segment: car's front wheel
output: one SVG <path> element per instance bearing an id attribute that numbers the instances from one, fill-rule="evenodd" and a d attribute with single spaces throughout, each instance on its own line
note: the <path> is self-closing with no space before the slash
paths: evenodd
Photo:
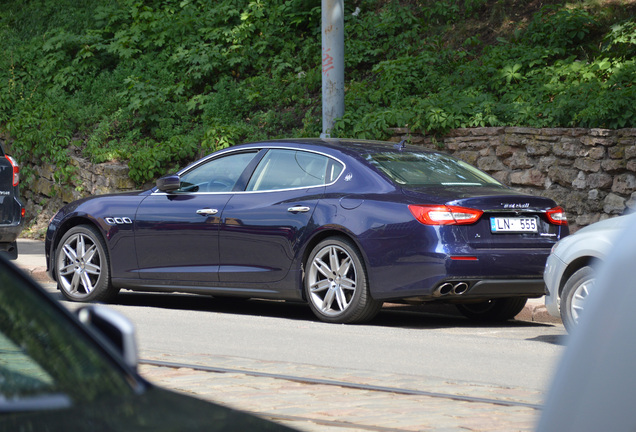
<path id="1" fill-rule="evenodd" d="M 513 318 L 522 311 L 527 301 L 527 297 L 516 297 L 512 298 L 502 298 L 487 300 L 482 302 L 474 303 L 458 304 L 457 307 L 462 314 L 467 317 L 474 320 L 496 322 L 509 320 Z"/>
<path id="2" fill-rule="evenodd" d="M 112 287 L 110 279 L 110 271 L 108 254 L 102 236 L 93 226 L 81 225 L 70 229 L 62 238 L 56 250 L 56 264 L 55 269 L 58 286 L 64 296 L 73 301 L 110 301 L 116 296 L 119 290 Z"/>
<path id="3" fill-rule="evenodd" d="M 320 242 L 313 250 L 308 259 L 305 270 L 305 288 L 310 307 L 316 316 L 323 321 L 335 323 L 358 323 L 371 320 L 379 311 L 383 303 L 373 299 L 370 295 L 366 270 L 357 247 L 349 239 L 333 237 Z"/>
<path id="4" fill-rule="evenodd" d="M 568 331 L 571 331 L 578 323 L 584 308 L 584 303 L 587 297 L 593 288 L 595 278 L 593 270 L 589 265 L 581 268 L 572 274 L 567 281 L 564 286 L 561 296 L 560 313 L 563 324 Z"/>

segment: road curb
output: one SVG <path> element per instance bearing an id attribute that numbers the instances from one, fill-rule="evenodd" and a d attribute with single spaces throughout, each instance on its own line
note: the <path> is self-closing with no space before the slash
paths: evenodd
<path id="1" fill-rule="evenodd" d="M 19 268 L 26 273 L 33 279 L 38 282 L 43 283 L 53 282 L 49 275 L 48 275 L 46 267 L 25 267 L 18 265 Z"/>
<path id="2" fill-rule="evenodd" d="M 537 322 L 538 323 L 548 323 L 557 324 L 561 323 L 560 318 L 554 317 L 549 314 L 544 303 L 544 298 L 538 299 L 529 299 L 524 308 L 515 318 L 516 320 Z"/>

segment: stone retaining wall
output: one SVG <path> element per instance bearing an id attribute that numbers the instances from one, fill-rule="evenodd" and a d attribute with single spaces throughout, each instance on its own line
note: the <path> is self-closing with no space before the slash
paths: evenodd
<path id="1" fill-rule="evenodd" d="M 138 189 L 128 175 L 129 170 L 126 164 L 112 163 L 92 164 L 80 157 L 72 156 L 70 162 L 77 169 L 73 181 L 69 184 L 59 184 L 54 175 L 56 167 L 50 164 L 30 165 L 35 175 L 31 187 L 27 188 L 22 183 L 21 194 L 26 206 L 26 213 L 28 221 L 24 236 L 40 237 L 44 235 L 50 219 L 63 204 L 88 196 L 102 194 L 130 191 Z M 22 161 L 20 165 L 26 165 Z"/>
<path id="2" fill-rule="evenodd" d="M 568 128 L 540 129 L 513 127 L 455 129 L 441 139 L 415 134 L 406 129 L 394 129 L 393 141 L 408 139 L 411 143 L 448 152 L 474 165 L 517 190 L 552 198 L 565 208 L 572 230 L 609 217 L 621 214 L 636 206 L 636 128 L 619 130 Z M 70 162 L 77 167 L 77 180 L 71 185 L 58 185 L 54 179 L 54 167 L 49 165 L 33 166 L 37 176 L 30 190 L 21 190 L 27 204 L 27 214 L 38 218 L 32 230 L 34 235 L 41 235 L 48 220 L 61 204 L 84 196 L 114 192 L 134 190 L 135 186 L 128 176 L 128 166 L 109 163 L 94 165 L 74 156 Z"/>

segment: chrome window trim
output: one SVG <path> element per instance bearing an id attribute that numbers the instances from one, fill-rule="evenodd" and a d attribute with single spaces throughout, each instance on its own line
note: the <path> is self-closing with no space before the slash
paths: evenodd
<path id="1" fill-rule="evenodd" d="M 346 170 L 347 165 L 339 159 L 326 153 L 314 150 L 310 150 L 301 148 L 278 146 L 256 146 L 252 147 L 245 147 L 232 151 L 226 151 L 221 154 L 212 154 L 199 161 L 196 165 L 186 167 L 176 173 L 179 175 L 190 171 L 214 158 L 221 157 L 232 153 L 255 150 L 259 151 L 264 149 L 271 150 L 277 149 L 301 151 L 312 153 L 324 156 L 339 163 L 344 167 L 336 179 L 329 183 L 320 185 L 280 189 L 276 189 L 256 191 L 244 191 L 198 192 L 179 192 L 169 193 L 153 190 L 151 195 L 214 195 L 237 194 L 264 193 L 278 192 L 318 188 L 330 186 L 336 183 L 343 175 Z"/>

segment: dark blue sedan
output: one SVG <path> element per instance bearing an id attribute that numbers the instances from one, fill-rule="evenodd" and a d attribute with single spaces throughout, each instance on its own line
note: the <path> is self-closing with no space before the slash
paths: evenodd
<path id="1" fill-rule="evenodd" d="M 564 212 L 552 200 L 516 192 L 466 163 L 445 154 L 393 143 L 329 139 L 295 139 L 245 144 L 213 153 L 177 173 L 160 178 L 153 189 L 141 192 L 90 197 L 66 205 L 52 219 L 46 237 L 47 266 L 63 295 L 74 301 L 109 301 L 121 290 L 194 293 L 222 297 L 239 297 L 306 301 L 320 320 L 337 323 L 363 322 L 374 318 L 384 302 L 422 303 L 436 301 L 456 303 L 461 312 L 471 318 L 485 320 L 508 320 L 524 307 L 527 298 L 544 296 L 543 269 L 552 245 L 569 232 Z"/>

